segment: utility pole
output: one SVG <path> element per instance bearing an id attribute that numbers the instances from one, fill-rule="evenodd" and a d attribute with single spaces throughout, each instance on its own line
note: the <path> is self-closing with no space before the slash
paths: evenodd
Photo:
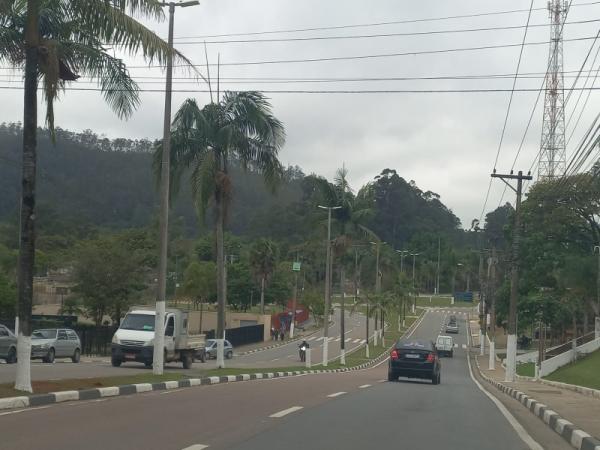
<path id="1" fill-rule="evenodd" d="M 296 255 L 296 262 L 293 263 L 292 269 L 294 272 L 294 284 L 292 304 L 292 315 L 290 327 L 290 339 L 294 338 L 295 325 L 296 317 L 297 301 L 298 283 L 298 273 L 301 269 L 301 264 L 298 258 L 298 255 Z"/>
<path id="2" fill-rule="evenodd" d="M 597 285 L 597 305 L 595 317 L 595 338 L 598 339 L 600 338 L 600 246 L 594 246 L 594 252 L 598 251 L 598 262 Z"/>
<path id="3" fill-rule="evenodd" d="M 490 311 L 490 327 L 489 362 L 489 370 L 495 370 L 495 331 L 496 321 L 495 298 L 496 267 L 497 263 L 496 249 L 494 244 L 492 248 L 491 265 L 490 276 L 487 283 L 488 300 L 491 304 Z"/>
<path id="4" fill-rule="evenodd" d="M 378 295 L 381 291 L 381 275 L 379 265 L 380 250 L 380 246 L 381 242 L 369 242 L 376 247 L 376 263 L 375 286 L 375 293 Z M 378 321 L 377 310 L 375 310 L 374 333 L 374 346 L 377 346 L 378 342 Z"/>
<path id="5" fill-rule="evenodd" d="M 326 249 L 326 269 L 325 292 L 324 326 L 323 336 L 324 334 L 323 345 L 323 357 L 322 364 L 325 368 L 328 363 L 328 342 L 329 322 L 329 318 L 331 299 L 330 300 L 331 292 L 331 220 L 332 210 L 341 209 L 341 206 L 329 207 L 318 205 L 318 208 L 328 210 L 328 216 L 327 240 Z"/>
<path id="6" fill-rule="evenodd" d="M 511 284 L 508 327 L 507 346 L 507 356 L 505 378 L 506 383 L 515 381 L 516 367 L 517 337 L 517 312 L 518 292 L 519 270 L 519 260 L 521 225 L 520 215 L 523 180 L 532 180 L 531 174 L 525 175 L 520 170 L 516 176 L 512 172 L 509 174 L 497 174 L 494 169 L 494 173 L 491 174 L 492 178 L 499 178 L 516 193 L 515 217 L 513 230 L 511 264 Z M 516 189 L 506 180 L 517 180 L 517 187 Z"/>
<path id="7" fill-rule="evenodd" d="M 485 295 L 485 297 L 481 300 L 481 286 L 480 289 L 480 304 L 481 308 L 480 333 L 480 354 L 482 357 L 485 353 L 485 341 L 487 329 L 487 316 L 486 307 L 489 300 L 489 295 Z M 487 283 L 485 283 L 486 286 L 489 285 L 489 281 L 491 276 L 491 267 L 492 265 L 491 258 L 488 258 L 487 265 Z M 483 275 L 483 253 L 484 252 L 480 251 L 480 286 L 482 285 Z"/>
<path id="8" fill-rule="evenodd" d="M 439 290 L 440 274 L 440 270 L 441 250 L 441 239 L 442 238 L 438 237 L 438 255 L 437 262 L 436 277 L 436 281 L 435 294 L 438 295 L 440 294 Z"/>
<path id="9" fill-rule="evenodd" d="M 158 281 L 155 314 L 155 338 L 153 350 L 153 374 L 158 375 L 163 375 L 165 318 L 166 302 L 166 286 L 168 251 L 168 228 L 170 175 L 171 119 L 172 81 L 173 63 L 172 59 L 174 18 L 175 6 L 185 7 L 199 5 L 199 1 L 188 1 L 179 3 L 171 2 L 162 2 L 161 6 L 169 6 L 169 19 L 168 46 L 171 51 L 167 56 L 165 99 L 163 123 L 163 131 L 160 186 L 159 253 Z"/>

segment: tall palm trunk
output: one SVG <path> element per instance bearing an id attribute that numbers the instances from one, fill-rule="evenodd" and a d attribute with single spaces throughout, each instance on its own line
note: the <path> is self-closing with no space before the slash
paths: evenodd
<path id="1" fill-rule="evenodd" d="M 264 307 L 265 291 L 265 275 L 263 274 L 261 278 L 261 284 L 260 303 L 260 310 L 262 315 L 264 315 L 264 311 L 265 311 Z"/>
<path id="2" fill-rule="evenodd" d="M 15 385 L 15 389 L 32 393 L 30 365 L 31 339 L 31 323 L 33 288 L 33 277 L 35 258 L 35 196 L 36 174 L 37 120 L 37 83 L 39 32 L 39 0 L 27 0 L 27 16 L 25 40 L 26 53 L 24 93 L 23 157 L 22 164 L 22 184 L 20 222 L 20 244 L 18 270 L 18 313 L 19 325 L 17 349 L 17 355 L 18 361 Z"/>

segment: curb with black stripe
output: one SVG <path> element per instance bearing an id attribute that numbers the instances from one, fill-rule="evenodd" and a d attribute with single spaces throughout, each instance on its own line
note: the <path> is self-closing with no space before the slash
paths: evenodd
<path id="1" fill-rule="evenodd" d="M 476 365 L 482 378 L 494 386 L 499 390 L 517 400 L 539 418 L 577 450 L 600 450 L 600 440 L 599 440 L 582 430 L 577 428 L 574 424 L 561 417 L 559 414 L 552 410 L 546 405 L 536 400 L 522 392 L 512 388 L 489 377 L 484 374 L 479 365 L 477 358 L 475 358 Z"/>

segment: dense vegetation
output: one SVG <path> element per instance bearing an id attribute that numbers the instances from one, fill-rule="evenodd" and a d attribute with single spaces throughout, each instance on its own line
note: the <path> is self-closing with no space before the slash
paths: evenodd
<path id="1" fill-rule="evenodd" d="M 101 259 L 94 260 L 85 249 L 101 246 L 103 252 L 111 248 L 118 254 L 119 240 L 126 242 L 144 270 L 122 286 L 128 294 L 122 303 L 104 304 L 104 313 L 115 317 L 131 301 L 153 298 L 153 289 L 141 290 L 137 284 L 153 285 L 156 257 L 158 196 L 152 167 L 154 143 L 146 140 L 109 139 L 87 131 L 79 134 L 57 128 L 54 146 L 47 131 L 39 131 L 38 238 L 35 270 L 41 276 L 51 269 L 72 268 L 81 302 L 91 317 L 98 317 L 97 299 L 87 296 L 82 271 L 77 270 L 82 264 L 103 276 Z M 237 309 L 260 303 L 261 280 L 264 274 L 252 252 L 259 238 L 269 239 L 278 249 L 266 277 L 265 301 L 283 303 L 290 297 L 293 281 L 291 262 L 297 258 L 303 262 L 298 292 L 321 291 L 324 275 L 326 214 L 316 206 L 336 200 L 326 196 L 326 188 L 336 185 L 315 174 L 305 175 L 299 167 L 288 167 L 274 194 L 265 187 L 261 177 L 251 169 L 247 173 L 232 161 L 233 192 L 225 244 L 228 266 L 228 303 Z M 367 243 L 375 238 L 388 243 L 381 250 L 382 283 L 386 290 L 394 287 L 400 266 L 400 248 L 419 253 L 415 258 L 416 286 L 423 291 L 434 290 L 439 239 L 441 250 L 441 291 L 450 291 L 452 283 L 464 290 L 468 276 L 476 287 L 477 255 L 471 252 L 476 243 L 474 234 L 459 229 L 459 220 L 440 200 L 438 194 L 421 190 L 412 182 L 407 182 L 395 170 L 385 169 L 355 194 L 350 185 L 344 188 L 346 198 L 361 200 L 361 209 L 371 211 L 355 221 L 371 232 L 370 236 L 353 228 L 353 241 L 360 264 L 361 286 L 374 288 L 375 272 L 374 249 Z M 180 183 L 173 202 L 170 232 L 169 294 L 185 295 L 198 301 L 214 301 L 215 244 L 211 225 L 215 219 L 210 215 L 199 221 L 188 183 Z M 0 259 L 3 274 L 3 298 L 14 297 L 14 271 L 18 238 L 17 224 L 20 124 L 1 124 L 0 129 L 0 227 Z M 349 235 L 348 221 L 341 214 L 334 214 L 333 237 Z M 342 264 L 353 279 L 354 250 L 348 248 Z M 412 276 L 412 257 L 405 256 L 403 263 L 408 279 Z M 8 306 L 0 315 L 8 315 L 12 309 Z M 340 286 L 337 275 L 333 285 Z M 135 264 L 121 259 L 122 264 Z M 11 303 L 4 299 L 0 305 Z"/>

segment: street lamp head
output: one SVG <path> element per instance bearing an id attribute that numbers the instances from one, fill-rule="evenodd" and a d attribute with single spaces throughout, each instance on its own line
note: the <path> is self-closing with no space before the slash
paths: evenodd
<path id="1" fill-rule="evenodd" d="M 192 1 L 187 1 L 178 3 L 177 6 L 184 7 L 196 6 L 200 4 L 200 2 L 196 0 L 190 0 Z"/>

